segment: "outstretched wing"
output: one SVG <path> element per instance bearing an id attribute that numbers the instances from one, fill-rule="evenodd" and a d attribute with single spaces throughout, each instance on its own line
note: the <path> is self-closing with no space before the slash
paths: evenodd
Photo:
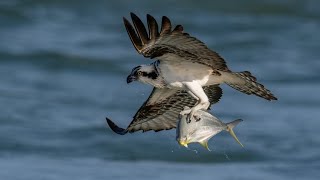
<path id="1" fill-rule="evenodd" d="M 194 62 L 206 65 L 210 67 L 215 70 L 229 71 L 228 70 L 226 63 L 222 57 L 221 57 L 215 52 L 211 50 L 202 42 L 186 33 L 183 32 L 183 28 L 181 25 L 177 25 L 172 31 L 171 21 L 165 16 L 162 17 L 162 22 L 160 34 L 158 30 L 158 25 L 155 19 L 151 15 L 147 14 L 147 21 L 149 33 L 147 31 L 144 25 L 140 19 L 133 13 L 131 13 L 131 16 L 134 28 L 126 18 L 123 18 L 125 27 L 132 42 L 134 46 L 138 52 L 146 57 L 151 58 L 156 58 L 162 61 L 187 61 Z"/>
<path id="2" fill-rule="evenodd" d="M 163 88 L 154 88 L 151 94 L 147 100 L 143 104 L 135 115 L 132 121 L 126 129 L 121 128 L 111 121 L 110 119 L 106 118 L 109 126 L 115 132 L 122 135 L 126 134 L 128 132 L 132 133 L 133 132 L 141 130 L 144 132 L 147 131 L 152 130 L 156 131 L 167 130 L 175 128 L 177 123 L 179 114 L 185 106 L 193 107 L 196 103 L 196 99 L 183 90 L 178 90 Z M 219 101 L 222 95 L 222 89 L 217 85 L 212 85 L 210 86 L 205 86 L 204 90 L 208 97 L 211 105 Z"/>

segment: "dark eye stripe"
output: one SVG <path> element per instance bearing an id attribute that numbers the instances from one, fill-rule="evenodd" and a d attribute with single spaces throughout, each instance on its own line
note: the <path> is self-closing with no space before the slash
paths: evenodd
<path id="1" fill-rule="evenodd" d="M 149 78 L 153 79 L 157 79 L 158 75 L 157 73 L 153 71 L 153 72 L 150 73 L 142 72 L 142 75 Z"/>

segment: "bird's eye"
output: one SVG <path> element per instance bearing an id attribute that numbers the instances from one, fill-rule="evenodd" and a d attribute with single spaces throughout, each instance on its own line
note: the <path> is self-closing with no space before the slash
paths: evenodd
<path id="1" fill-rule="evenodd" d="M 139 76 L 142 75 L 142 72 L 138 71 L 137 73 Z"/>

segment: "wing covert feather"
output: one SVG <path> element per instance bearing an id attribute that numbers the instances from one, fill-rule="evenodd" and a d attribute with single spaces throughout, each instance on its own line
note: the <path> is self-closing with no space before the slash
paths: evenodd
<path id="1" fill-rule="evenodd" d="M 128 132 L 132 133 L 141 130 L 144 132 L 146 131 L 153 130 L 155 131 L 168 130 L 176 127 L 177 122 L 179 114 L 185 106 L 193 107 L 196 103 L 196 99 L 195 99 L 184 90 L 175 90 L 164 88 L 160 89 L 158 88 L 154 88 L 148 99 L 142 105 L 134 116 L 132 121 L 126 129 L 121 128 L 114 124 L 111 120 L 107 118 L 108 123 L 111 129 L 115 132 L 122 135 Z M 210 86 L 205 86 L 204 90 L 208 97 L 211 105 L 218 102 L 222 95 L 222 89 L 217 85 L 212 85 Z M 161 94 L 165 94 L 167 98 L 153 98 L 156 97 L 161 97 Z M 151 104 L 150 101 L 154 101 Z"/>

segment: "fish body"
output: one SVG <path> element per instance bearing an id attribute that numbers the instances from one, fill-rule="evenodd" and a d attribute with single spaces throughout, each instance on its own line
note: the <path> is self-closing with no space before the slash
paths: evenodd
<path id="1" fill-rule="evenodd" d="M 208 143 L 209 139 L 224 130 L 229 132 L 232 137 L 243 147 L 243 146 L 234 133 L 233 130 L 234 127 L 243 120 L 239 119 L 233 121 L 229 123 L 224 123 L 220 120 L 208 112 L 203 110 L 199 110 L 195 112 L 196 116 L 201 118 L 202 119 L 198 121 L 192 120 L 189 124 L 187 121 L 187 115 L 180 115 L 179 118 L 176 131 L 176 139 L 180 145 L 187 147 L 189 143 L 199 143 L 207 149 L 210 150 L 208 147 Z M 184 111 L 185 110 L 191 109 L 189 107 L 185 107 Z"/>

